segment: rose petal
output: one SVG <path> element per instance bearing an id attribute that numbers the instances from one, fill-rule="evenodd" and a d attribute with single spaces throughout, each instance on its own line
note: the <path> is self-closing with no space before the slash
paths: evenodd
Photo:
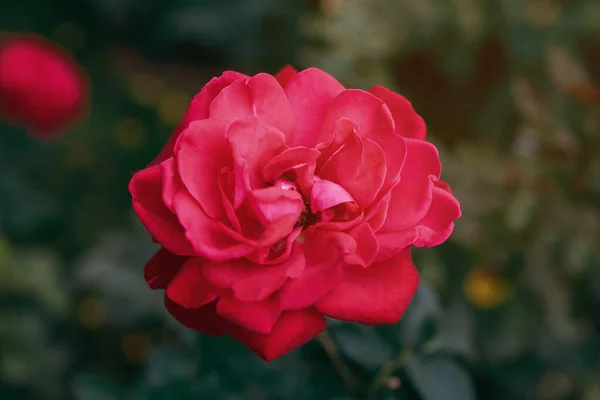
<path id="1" fill-rule="evenodd" d="M 202 268 L 205 261 L 199 258 L 190 258 L 185 263 L 178 273 L 168 286 L 165 292 L 169 299 L 181 306 L 185 308 L 199 308 L 213 301 L 217 298 L 217 292 L 206 281 L 202 273 Z"/>
<path id="2" fill-rule="evenodd" d="M 294 132 L 295 118 L 290 105 L 281 86 L 274 77 L 268 74 L 262 73 L 254 76 L 246 82 L 242 81 L 235 82 L 226 88 L 215 98 L 210 107 L 210 118 L 222 120 L 230 123 L 238 118 L 257 117 L 265 124 L 273 127 L 283 132 L 288 139 L 292 137 Z"/>
<path id="3" fill-rule="evenodd" d="M 195 251 L 186 237 L 183 229 L 177 219 L 166 206 L 162 200 L 161 191 L 161 174 L 159 166 L 157 165 L 141 170 L 134 174 L 129 184 L 129 190 L 133 198 L 133 207 L 141 222 L 154 240 L 173 253 L 181 255 L 195 255 Z"/>
<path id="4" fill-rule="evenodd" d="M 311 193 L 311 202 L 310 200 L 311 211 L 314 213 L 328 209 L 342 203 L 353 202 L 355 201 L 352 197 L 344 188 L 337 184 L 323 179 L 314 183 Z"/>
<path id="5" fill-rule="evenodd" d="M 446 190 L 434 186 L 432 204 L 427 214 L 424 218 L 418 225 L 416 229 L 418 237 L 413 244 L 419 247 L 426 246 L 431 247 L 439 245 L 448 239 L 453 229 L 453 222 L 461 216 L 460 206 L 456 198 Z"/>
<path id="6" fill-rule="evenodd" d="M 350 231 L 349 233 L 356 242 L 356 251 L 345 256 L 344 261 L 349 264 L 359 265 L 363 267 L 368 267 L 373 262 L 379 251 L 379 245 L 372 229 L 370 225 L 366 223 L 362 223 Z"/>
<path id="7" fill-rule="evenodd" d="M 275 265 L 263 265 L 255 264 L 245 259 L 239 259 L 231 260 L 225 263 L 208 263 L 204 266 L 203 273 L 207 281 L 212 285 L 222 288 L 230 288 L 237 299 L 243 301 L 257 301 L 264 300 L 280 288 L 287 278 L 298 276 L 304 268 L 305 262 L 305 258 L 297 243 L 292 248 L 289 256 L 286 261 Z"/>
<path id="8" fill-rule="evenodd" d="M 322 155 L 318 161 L 317 173 L 319 178 L 329 180 L 338 183 L 343 186 L 343 183 L 349 182 L 355 179 L 360 167 L 360 163 L 356 160 L 361 160 L 363 156 L 363 143 L 360 137 L 355 133 L 356 125 L 348 120 L 342 118 L 336 123 L 331 140 L 328 146 L 322 149 Z"/>
<path id="9" fill-rule="evenodd" d="M 345 268 L 343 281 L 339 284 L 326 296 L 316 303 L 317 309 L 326 315 L 336 319 L 361 323 L 366 325 L 379 324 L 392 324 L 397 322 L 408 306 L 417 289 L 419 278 L 418 272 L 412 262 L 409 248 L 407 248 L 396 256 L 385 261 L 373 264 L 368 268 L 355 267 L 349 266 Z"/>
<path id="10" fill-rule="evenodd" d="M 238 119 L 232 123 L 228 127 L 226 136 L 231 145 L 234 154 L 235 170 L 235 182 L 234 205 L 237 209 L 245 199 L 247 190 L 256 189 L 267 186 L 262 179 L 262 169 L 267 162 L 282 150 L 281 148 L 285 142 L 285 136 L 278 130 L 264 124 L 255 118 L 248 118 L 246 119 Z"/>
<path id="11" fill-rule="evenodd" d="M 426 136 L 426 127 L 422 117 L 418 115 L 408 100 L 399 94 L 381 86 L 374 86 L 369 92 L 385 102 L 389 109 L 393 117 L 395 124 L 395 132 L 404 137 L 420 140 L 424 140 Z"/>
<path id="12" fill-rule="evenodd" d="M 270 361 L 296 349 L 318 335 L 326 326 L 326 321 L 323 315 L 314 309 L 310 308 L 301 310 L 284 312 L 278 320 L 270 334 L 264 335 L 233 327 L 229 329 L 227 333 L 234 338 L 247 346 L 260 357 L 266 361 Z"/>
<path id="13" fill-rule="evenodd" d="M 300 193 L 295 191 L 286 190 L 274 187 L 267 187 L 267 188 L 255 190 L 251 192 L 248 199 L 258 219 L 263 226 L 267 226 L 281 218 L 287 216 L 292 215 L 299 218 L 304 206 L 304 202 Z"/>
<path id="14" fill-rule="evenodd" d="M 177 170 L 184 185 L 209 217 L 217 219 L 224 218 L 226 214 L 219 188 L 219 175 L 224 167 L 232 166 L 233 161 L 229 144 L 225 138 L 226 125 L 222 121 L 206 120 L 191 122 L 181 135 L 175 150 L 175 159 L 177 163 Z"/>
<path id="15" fill-rule="evenodd" d="M 222 75 L 211 79 L 192 100 L 182 119 L 171 135 L 159 154 L 150 165 L 158 164 L 172 156 L 174 147 L 179 135 L 183 132 L 190 122 L 208 118 L 209 112 L 209 106 L 214 99 L 222 90 L 233 82 L 240 79 L 248 79 L 248 76 L 232 71 L 224 71 Z"/>
<path id="16" fill-rule="evenodd" d="M 221 222 L 210 218 L 205 214 L 190 194 L 183 190 L 178 191 L 173 200 L 175 210 L 181 225 L 185 228 L 186 236 L 193 246 L 197 253 L 207 258 L 214 260 L 223 260 L 242 257 L 252 252 L 255 248 L 256 244 Z"/>
<path id="17" fill-rule="evenodd" d="M 186 260 L 188 258 L 174 254 L 163 248 L 160 248 L 145 265 L 144 270 L 144 276 L 149 286 L 153 289 L 165 289 L 177 274 Z"/>
<path id="18" fill-rule="evenodd" d="M 278 82 L 279 82 L 282 87 L 285 87 L 291 78 L 293 78 L 298 73 L 296 69 L 289 65 L 286 65 L 274 75 L 274 76 Z"/>
<path id="19" fill-rule="evenodd" d="M 356 132 L 359 136 L 369 139 L 378 144 L 383 150 L 385 154 L 387 170 L 385 179 L 382 188 L 383 195 L 392 188 L 399 179 L 405 155 L 405 145 L 404 140 L 401 136 L 394 133 L 394 122 L 389 109 L 381 100 L 369 93 L 361 90 L 353 89 L 344 91 L 337 96 L 331 105 L 321 128 L 321 135 L 325 135 L 333 130 L 339 118 L 348 118 L 356 124 L 357 128 Z"/>
<path id="20" fill-rule="evenodd" d="M 381 230 L 385 232 L 399 231 L 413 227 L 425 216 L 432 202 L 433 180 L 440 178 L 441 166 L 437 150 L 434 145 L 428 142 L 411 139 L 406 139 L 407 149 L 407 157 L 402 170 L 401 181 L 394 187 L 387 214 L 387 218 Z"/>
<path id="21" fill-rule="evenodd" d="M 180 323 L 190 329 L 206 334 L 216 336 L 221 336 L 224 334 L 223 329 L 226 324 L 216 313 L 216 302 L 208 304 L 200 308 L 192 309 L 187 309 L 170 300 L 165 293 L 164 300 L 165 306 L 169 313 Z"/>
<path id="22" fill-rule="evenodd" d="M 367 139 L 362 140 L 363 145 L 362 158 L 356 176 L 352 179 L 348 181 L 341 180 L 336 181 L 349 192 L 357 203 L 365 208 L 373 202 L 383 185 L 387 171 L 385 154 L 382 148 L 376 143 Z"/>
<path id="23" fill-rule="evenodd" d="M 224 296 L 219 299 L 216 310 L 217 314 L 226 319 L 250 331 L 262 334 L 270 334 L 277 320 L 281 314 L 281 310 L 275 305 L 267 301 L 263 301 L 247 302 L 238 300 L 228 296 Z"/>
<path id="24" fill-rule="evenodd" d="M 378 253 L 376 259 L 377 262 L 386 260 L 398 254 L 417 240 L 417 233 L 416 229 L 409 229 L 409 230 L 398 232 L 384 233 L 378 232 L 376 235 L 376 239 L 378 243 Z"/>
<path id="25" fill-rule="evenodd" d="M 316 68 L 310 68 L 302 71 L 289 80 L 284 89 L 297 121 L 293 139 L 287 142 L 292 147 L 298 146 L 313 147 L 318 143 L 322 141 L 320 128 L 326 113 L 331 103 L 344 88 L 335 78 L 323 71 Z M 326 136 L 330 133 L 326 131 Z"/>

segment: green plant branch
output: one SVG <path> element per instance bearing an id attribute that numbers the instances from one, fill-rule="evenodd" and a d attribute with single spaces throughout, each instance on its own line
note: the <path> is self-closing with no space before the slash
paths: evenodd
<path id="1" fill-rule="evenodd" d="M 368 400 L 376 400 L 377 396 L 378 390 L 386 384 L 389 380 L 394 372 L 399 369 L 404 367 L 410 359 L 412 353 L 411 353 L 410 349 L 405 349 L 399 353 L 397 357 L 382 365 L 378 373 L 375 377 L 369 389 L 368 396 Z"/>
<path id="2" fill-rule="evenodd" d="M 327 330 L 324 330 L 318 335 L 316 339 L 325 351 L 333 365 L 342 379 L 347 390 L 352 393 L 356 390 L 356 380 L 351 371 L 342 359 L 335 343 Z"/>

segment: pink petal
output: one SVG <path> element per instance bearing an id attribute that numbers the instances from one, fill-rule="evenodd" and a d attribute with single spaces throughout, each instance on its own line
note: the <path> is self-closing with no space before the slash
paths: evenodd
<path id="1" fill-rule="evenodd" d="M 368 267 L 375 259 L 379 250 L 379 245 L 374 233 L 369 224 L 363 223 L 352 229 L 349 233 L 356 242 L 356 251 L 347 255 L 344 259 L 347 264 L 359 265 L 363 267 Z"/>
<path id="2" fill-rule="evenodd" d="M 191 309 L 187 309 L 170 300 L 165 293 L 164 300 L 165 306 L 169 313 L 181 324 L 190 329 L 206 334 L 216 336 L 223 336 L 226 325 L 224 320 L 216 314 L 216 302 L 211 303 L 199 308 Z"/>
<path id="3" fill-rule="evenodd" d="M 145 265 L 144 270 L 144 276 L 149 286 L 153 289 L 165 289 L 179 271 L 187 258 L 174 254 L 163 248 L 160 248 Z"/>
<path id="4" fill-rule="evenodd" d="M 424 218 L 430 207 L 432 201 L 433 181 L 439 178 L 441 170 L 441 165 L 437 150 L 434 145 L 428 142 L 411 139 L 406 139 L 407 149 L 407 157 L 402 171 L 401 180 L 393 189 L 386 221 L 381 230 L 385 232 L 405 230 L 415 226 L 420 220 Z"/>
<path id="5" fill-rule="evenodd" d="M 290 173 L 294 175 L 294 180 L 299 187 L 303 195 L 308 196 L 312 187 L 314 174 L 316 166 L 316 161 L 321 153 L 315 149 L 303 147 L 293 147 L 285 150 L 280 153 L 267 162 L 263 169 L 263 178 L 265 182 L 273 182 L 278 178 Z"/>
<path id="6" fill-rule="evenodd" d="M 305 262 L 305 257 L 296 244 L 294 245 L 290 254 L 286 261 L 275 265 L 265 265 L 255 264 L 246 259 L 239 259 L 231 260 L 225 263 L 206 263 L 203 269 L 203 273 L 206 279 L 210 284 L 220 288 L 232 290 L 236 299 L 243 301 L 260 301 L 265 299 L 275 292 L 285 281 L 290 276 L 294 277 L 299 275 L 304 268 Z"/>
<path id="7" fill-rule="evenodd" d="M 231 336 L 247 346 L 255 353 L 266 361 L 270 361 L 280 357 L 285 354 L 294 350 L 307 342 L 319 334 L 326 326 L 326 321 L 323 315 L 312 308 L 300 310 L 284 312 L 278 320 L 270 334 L 266 335 L 251 332 L 246 330 L 230 327 L 226 332 Z"/>
<path id="8" fill-rule="evenodd" d="M 454 224 L 453 222 L 461 216 L 460 206 L 456 198 L 446 190 L 434 186 L 432 204 L 427 214 L 417 227 L 418 239 L 415 240 L 414 245 L 419 247 L 424 246 L 432 247 L 440 244 L 447 240 L 453 229 Z"/>
<path id="9" fill-rule="evenodd" d="M 274 76 L 278 82 L 279 82 L 282 87 L 285 87 L 289 81 L 290 80 L 298 73 L 296 69 L 289 65 L 286 65 L 274 75 Z"/>
<path id="10" fill-rule="evenodd" d="M 352 196 L 358 204 L 365 208 L 373 202 L 383 185 L 387 171 L 385 154 L 383 150 L 379 145 L 372 141 L 367 139 L 362 139 L 363 145 L 362 159 L 359 165 L 359 169 L 355 177 L 349 181 L 341 180 L 337 182 L 344 187 Z"/>
<path id="11" fill-rule="evenodd" d="M 257 245 L 239 233 L 227 226 L 223 222 L 209 218 L 202 210 L 190 194 L 183 190 L 178 191 L 173 200 L 175 210 L 181 225 L 185 228 L 186 236 L 193 245 L 196 253 L 213 260 L 225 260 L 244 256 L 252 252 Z"/>
<path id="12" fill-rule="evenodd" d="M 133 198 L 133 208 L 142 223 L 154 240 L 173 253 L 181 255 L 196 255 L 190 243 L 186 238 L 184 231 L 177 219 L 164 204 L 161 193 L 161 175 L 159 166 L 156 165 L 142 170 L 135 173 L 129 184 L 129 190 Z"/>
<path id="13" fill-rule="evenodd" d="M 276 322 L 281 314 L 281 310 L 275 305 L 267 301 L 263 301 L 247 302 L 238 300 L 229 296 L 225 296 L 218 299 L 216 311 L 218 315 L 235 324 L 247 330 L 261 334 L 269 334 L 272 332 Z"/>
<path id="14" fill-rule="evenodd" d="M 199 308 L 213 301 L 217 298 L 217 292 L 207 283 L 202 274 L 202 268 L 205 261 L 199 258 L 190 258 L 185 263 L 178 273 L 168 286 L 165 292 L 169 299 L 181 306 L 185 308 Z"/>
<path id="15" fill-rule="evenodd" d="M 285 137 L 280 131 L 272 127 L 265 125 L 256 118 L 250 118 L 246 119 L 239 119 L 235 121 L 228 127 L 226 136 L 231 145 L 234 156 L 236 180 L 234 200 L 234 206 L 238 208 L 246 197 L 246 191 L 267 186 L 262 179 L 262 169 L 267 162 L 282 150 L 282 147 L 285 142 Z"/>
<path id="16" fill-rule="evenodd" d="M 281 218 L 286 216 L 293 215 L 298 219 L 304 207 L 304 202 L 300 193 L 295 191 L 286 190 L 275 187 L 267 187 L 267 188 L 255 190 L 251 192 L 248 198 L 250 204 L 255 212 L 258 219 L 263 226 L 267 226 Z"/>
<path id="17" fill-rule="evenodd" d="M 351 202 L 355 202 L 352 197 L 344 188 L 337 184 L 327 180 L 320 180 L 314 183 L 311 193 L 311 198 L 310 202 L 311 210 L 314 213 L 328 209 L 342 203 Z"/>
<path id="18" fill-rule="evenodd" d="M 209 217 L 217 219 L 224 218 L 226 214 L 219 188 L 219 176 L 223 167 L 232 166 L 231 150 L 225 136 L 226 125 L 222 121 L 206 120 L 192 122 L 182 134 L 175 149 L 175 159 L 177 163 L 177 170 L 183 183 L 190 193 L 198 202 L 204 211 Z"/>
<path id="19" fill-rule="evenodd" d="M 398 254 L 412 244 L 417 240 L 417 232 L 415 228 L 399 232 L 383 233 L 379 232 L 375 235 L 379 246 L 376 261 L 384 261 Z"/>
<path id="20" fill-rule="evenodd" d="M 293 279 L 288 279 L 278 292 L 277 296 L 280 308 L 285 310 L 294 309 L 301 309 L 313 306 L 318 300 L 324 296 L 338 284 L 342 277 L 342 263 L 340 259 L 337 261 L 331 261 L 317 262 L 313 264 L 308 264 L 300 275 Z"/>
<path id="21" fill-rule="evenodd" d="M 256 75 L 247 81 L 236 81 L 226 88 L 215 98 L 210 107 L 210 118 L 222 120 L 230 123 L 238 118 L 257 117 L 265 124 L 276 128 L 284 133 L 288 139 L 292 137 L 295 123 L 291 107 L 281 86 L 273 76 L 262 73 Z"/>
<path id="22" fill-rule="evenodd" d="M 302 71 L 289 80 L 285 88 L 285 93 L 291 105 L 294 114 L 298 122 L 296 128 L 293 139 L 287 143 L 292 147 L 298 146 L 313 147 L 318 143 L 324 140 L 321 136 L 321 125 L 331 103 L 344 88 L 335 78 L 323 71 L 316 68 L 310 68 Z M 325 135 L 330 134 L 327 131 Z"/>
<path id="23" fill-rule="evenodd" d="M 348 118 L 356 124 L 357 128 L 356 134 L 364 138 L 369 139 L 378 144 L 385 152 L 387 169 L 385 179 L 382 188 L 383 195 L 392 188 L 399 178 L 405 155 L 405 140 L 394 132 L 394 122 L 389 109 L 381 100 L 369 93 L 361 90 L 352 89 L 343 91 L 332 103 L 321 128 L 322 136 L 332 131 L 340 118 Z"/>
<path id="24" fill-rule="evenodd" d="M 417 289 L 419 281 L 419 275 L 412 262 L 409 247 L 393 258 L 372 265 L 368 268 L 354 267 L 349 266 L 345 268 L 345 274 L 342 282 L 327 295 L 316 304 L 317 309 L 326 315 L 336 319 L 361 323 L 366 325 L 381 324 L 392 324 L 397 322 L 408 306 Z"/>
<path id="25" fill-rule="evenodd" d="M 165 160 L 173 155 L 173 150 L 178 137 L 185 129 L 190 122 L 208 118 L 209 107 L 214 98 L 226 87 L 233 82 L 240 79 L 245 79 L 250 78 L 245 75 L 232 71 L 224 71 L 222 75 L 214 78 L 204 86 L 200 92 L 193 98 L 181 121 L 171 135 L 159 154 L 150 165 L 158 164 Z"/>
<path id="26" fill-rule="evenodd" d="M 426 136 L 426 127 L 422 118 L 417 114 L 409 101 L 401 95 L 381 86 L 374 86 L 369 92 L 385 102 L 390 110 L 395 122 L 395 132 L 404 137 L 420 140 L 424 140 Z"/>
<path id="27" fill-rule="evenodd" d="M 333 136 L 329 146 L 322 150 L 323 155 L 319 161 L 320 168 L 318 168 L 317 173 L 320 178 L 338 183 L 344 187 L 344 183 L 350 182 L 356 178 L 360 167 L 360 162 L 356 161 L 362 159 L 363 155 L 363 143 L 361 139 L 355 132 L 356 125 L 345 119 L 340 119 L 335 126 Z M 323 163 L 320 161 L 326 159 Z"/>

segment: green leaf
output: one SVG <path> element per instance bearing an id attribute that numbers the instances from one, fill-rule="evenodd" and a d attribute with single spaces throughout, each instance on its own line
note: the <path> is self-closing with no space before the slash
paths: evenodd
<path id="1" fill-rule="evenodd" d="M 77 400 L 115 400 L 120 398 L 120 389 L 117 384 L 110 379 L 102 375 L 91 373 L 84 373 L 76 376 L 70 383 L 73 398 Z"/>
<path id="2" fill-rule="evenodd" d="M 440 308 L 436 296 L 431 290 L 427 284 L 421 283 L 413 299 L 400 323 L 400 333 L 403 346 L 414 347 L 422 344 L 431 339 L 437 328 L 437 321 L 440 315 Z"/>
<path id="3" fill-rule="evenodd" d="M 382 364 L 393 358 L 395 353 L 393 347 L 382 338 L 377 333 L 374 329 L 358 325 L 347 325 L 335 331 L 334 336 L 335 341 L 342 353 L 360 365 L 370 369 L 376 369 Z"/>
<path id="4" fill-rule="evenodd" d="M 475 395 L 473 386 L 469 376 L 455 361 L 448 357 L 434 356 L 435 357 L 422 358 L 414 357 L 410 359 L 407 365 L 407 371 L 412 383 L 421 396 L 422 400 L 475 400 Z"/>

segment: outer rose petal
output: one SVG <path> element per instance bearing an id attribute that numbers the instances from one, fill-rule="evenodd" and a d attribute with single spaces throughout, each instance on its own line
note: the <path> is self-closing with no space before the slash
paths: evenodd
<path id="1" fill-rule="evenodd" d="M 294 129 L 295 119 L 290 105 L 281 86 L 273 76 L 262 73 L 251 78 L 248 82 L 238 81 L 226 88 L 215 98 L 210 107 L 210 118 L 223 120 L 229 123 L 239 118 L 248 117 L 257 117 L 265 124 L 276 128 L 283 132 L 289 140 L 292 136 Z"/>
<path id="2" fill-rule="evenodd" d="M 369 92 L 376 96 L 386 103 L 391 112 L 395 122 L 395 132 L 404 137 L 413 139 L 424 140 L 426 136 L 426 127 L 422 117 L 417 114 L 409 101 L 401 95 L 381 86 L 374 86 Z"/>
<path id="3" fill-rule="evenodd" d="M 454 226 L 453 221 L 457 219 L 461 216 L 460 206 L 456 198 L 446 190 L 434 186 L 433 193 L 433 200 L 430 208 L 426 216 L 419 224 L 416 229 L 418 237 L 413 244 L 420 247 L 425 246 L 431 247 L 436 246 L 444 242 L 450 235 Z"/>
<path id="4" fill-rule="evenodd" d="M 404 230 L 415 226 L 426 214 L 432 202 L 433 181 L 439 178 L 441 170 L 441 165 L 437 150 L 434 145 L 428 142 L 411 139 L 406 139 L 407 149 L 407 157 L 402 172 L 400 182 L 394 187 L 387 214 L 387 218 L 381 230 L 387 232 Z"/>
<path id="5" fill-rule="evenodd" d="M 161 192 L 161 174 L 159 166 L 157 165 L 136 172 L 133 176 L 129 184 L 129 190 L 133 198 L 133 207 L 141 222 L 154 239 L 154 240 L 173 253 L 183 255 L 194 255 L 195 253 L 191 244 L 187 239 L 183 229 L 177 219 L 166 206 L 163 202 Z"/>
<path id="6" fill-rule="evenodd" d="M 232 159 L 230 146 L 225 138 L 226 125 L 222 121 L 206 120 L 192 122 L 181 135 L 175 149 L 175 159 L 177 163 L 177 170 L 183 183 L 191 194 L 199 203 L 206 214 L 211 218 L 220 219 L 224 218 L 226 214 L 219 187 L 219 176 L 223 167 L 232 166 Z"/>
<path id="7" fill-rule="evenodd" d="M 335 78 L 323 71 L 315 68 L 309 68 L 300 72 L 291 79 L 290 79 L 285 87 L 285 92 L 290 103 L 298 123 L 296 127 L 293 139 L 287 143 L 292 147 L 298 146 L 313 147 L 322 140 L 320 129 L 323 120 L 331 103 L 344 88 Z"/>
<path id="8" fill-rule="evenodd" d="M 219 299 L 216 310 L 217 314 L 226 319 L 244 328 L 256 333 L 267 334 L 271 333 L 276 322 L 281 314 L 281 310 L 274 304 L 268 301 L 261 301 L 249 302 L 241 301 L 229 296 L 224 296 Z"/>
<path id="9" fill-rule="evenodd" d="M 279 82 L 282 87 L 285 87 L 288 82 L 298 73 L 296 69 L 289 65 L 285 65 L 281 70 L 277 72 L 274 76 L 278 82 Z"/>
<path id="10" fill-rule="evenodd" d="M 168 286 L 165 292 L 168 298 L 184 308 L 199 308 L 215 300 L 217 296 L 216 291 L 207 283 L 202 274 L 202 266 L 205 261 L 200 258 L 190 258 L 183 266 L 175 277 Z"/>
<path id="11" fill-rule="evenodd" d="M 149 286 L 153 289 L 165 289 L 172 280 L 177 274 L 188 257 L 184 257 L 176 255 L 161 247 L 146 264 L 144 268 L 144 276 Z"/>
<path id="12" fill-rule="evenodd" d="M 158 156 L 154 159 L 150 165 L 157 164 L 172 156 L 175 144 L 179 136 L 190 122 L 208 118 L 210 104 L 219 93 L 233 82 L 237 80 L 250 78 L 246 75 L 231 71 L 224 71 L 222 75 L 211 79 L 192 100 L 189 107 L 184 114 L 182 119 L 171 135 Z"/>
<path id="13" fill-rule="evenodd" d="M 382 262 L 376 263 L 367 268 L 353 267 L 349 266 L 345 268 L 344 280 L 325 297 L 316 303 L 317 309 L 326 315 L 336 319 L 361 323 L 367 325 L 396 323 L 405 311 L 417 289 L 419 281 L 419 275 L 412 262 L 409 248 L 405 248 L 399 255 Z"/>
<path id="14" fill-rule="evenodd" d="M 270 334 L 266 335 L 255 333 L 232 326 L 226 332 L 232 337 L 246 345 L 260 357 L 266 361 L 270 361 L 296 349 L 318 335 L 326 326 L 326 321 L 323 315 L 314 309 L 310 308 L 301 310 L 291 311 L 284 312 L 278 320 Z"/>
<path id="15" fill-rule="evenodd" d="M 164 300 L 165 306 L 169 313 L 181 324 L 190 329 L 206 334 L 217 336 L 221 336 L 224 334 L 223 329 L 225 322 L 216 313 L 216 302 L 208 304 L 200 308 L 192 309 L 187 309 L 170 300 L 165 293 Z"/>

